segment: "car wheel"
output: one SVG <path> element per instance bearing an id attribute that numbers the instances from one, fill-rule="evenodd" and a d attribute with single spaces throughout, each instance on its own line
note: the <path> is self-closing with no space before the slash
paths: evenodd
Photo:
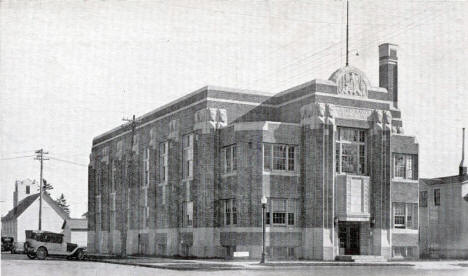
<path id="1" fill-rule="evenodd" d="M 47 251 L 46 248 L 42 247 L 41 247 L 37 249 L 36 255 L 39 260 L 43 260 L 46 259 L 47 255 Z"/>
<path id="2" fill-rule="evenodd" d="M 31 252 L 32 253 L 28 252 L 27 255 L 29 259 L 35 259 L 37 257 L 36 254 Z"/>
<path id="3" fill-rule="evenodd" d="M 84 260 L 85 258 L 85 252 L 83 250 L 79 250 L 77 253 L 77 259 L 80 260 Z"/>

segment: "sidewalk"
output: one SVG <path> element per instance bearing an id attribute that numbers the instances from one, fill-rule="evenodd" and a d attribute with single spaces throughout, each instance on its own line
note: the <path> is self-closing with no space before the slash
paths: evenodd
<path id="1" fill-rule="evenodd" d="M 130 265 L 163 269 L 182 270 L 203 270 L 207 271 L 214 270 L 248 270 L 283 269 L 294 267 L 325 266 L 391 266 L 408 267 L 415 266 L 417 262 L 366 262 L 360 262 L 320 261 L 295 260 L 269 261 L 264 264 L 259 264 L 259 260 L 236 260 L 214 259 L 193 259 L 169 258 L 142 256 L 129 256 L 126 258 L 120 258 L 116 256 L 104 255 L 97 255 L 89 254 L 89 260 L 91 261 L 126 265 Z"/>

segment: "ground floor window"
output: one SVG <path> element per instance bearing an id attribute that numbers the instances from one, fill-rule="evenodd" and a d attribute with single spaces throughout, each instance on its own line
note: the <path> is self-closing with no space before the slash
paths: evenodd
<path id="1" fill-rule="evenodd" d="M 297 199 L 271 199 L 270 204 L 267 204 L 266 217 L 266 224 L 281 225 L 295 225 L 296 223 L 295 218 L 296 220 L 297 206 Z"/>
<path id="2" fill-rule="evenodd" d="M 393 202 L 393 222 L 394 228 L 409 229 L 419 229 L 416 221 L 418 212 L 418 207 L 416 203 L 409 203 Z"/>
<path id="3" fill-rule="evenodd" d="M 234 199 L 225 199 L 227 200 L 222 200 L 222 205 L 224 217 L 224 225 L 237 225 L 238 215 L 237 209 L 238 209 L 237 205 L 237 201 Z"/>
<path id="4" fill-rule="evenodd" d="M 271 258 L 296 258 L 295 249 L 295 247 L 267 247 L 266 254 Z"/>
<path id="5" fill-rule="evenodd" d="M 410 247 L 396 246 L 394 247 L 393 248 L 393 257 L 401 257 L 405 258 L 410 257 L 414 257 L 416 253 L 416 248 L 414 247 Z"/>

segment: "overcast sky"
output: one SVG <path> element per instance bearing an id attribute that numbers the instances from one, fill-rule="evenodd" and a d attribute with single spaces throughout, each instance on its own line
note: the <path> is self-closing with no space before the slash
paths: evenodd
<path id="1" fill-rule="evenodd" d="M 344 65 L 345 29 L 345 2 L 341 1 L 41 1 L 5 1 L 0 2 L 0 161 L 1 215 L 11 209 L 15 179 L 39 179 L 39 162 L 30 157 L 14 159 L 9 158 L 33 155 L 34 149 L 44 148 L 54 159 L 45 162 L 44 177 L 54 186 L 53 197 L 63 193 L 71 205 L 72 216 L 79 216 L 87 210 L 87 167 L 93 137 L 119 125 L 123 116 L 141 115 L 207 84 L 275 93 L 313 79 L 327 79 L 335 70 Z M 462 1 L 350 1 L 350 48 L 353 54 L 349 62 L 364 71 L 374 86 L 378 86 L 378 45 L 385 42 L 399 44 L 399 101 L 406 135 L 415 135 L 420 143 L 420 177 L 456 175 L 461 157 L 461 127 L 468 127 L 468 20 L 468 2 Z"/>

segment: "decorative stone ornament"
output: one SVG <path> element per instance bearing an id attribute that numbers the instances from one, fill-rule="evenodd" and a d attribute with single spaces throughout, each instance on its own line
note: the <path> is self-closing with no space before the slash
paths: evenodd
<path id="1" fill-rule="evenodd" d="M 335 125 L 335 119 L 336 115 L 335 108 L 334 106 L 330 104 L 326 104 L 326 123 L 330 125 Z"/>
<path id="2" fill-rule="evenodd" d="M 178 140 L 180 129 L 179 119 L 174 119 L 169 122 L 169 128 L 168 139 L 172 139 L 176 141 L 178 141 Z"/>
<path id="3" fill-rule="evenodd" d="M 346 66 L 339 69 L 332 74 L 329 79 L 337 84 L 337 93 L 342 95 L 355 96 L 367 98 L 368 96 L 368 88 L 370 87 L 370 83 L 364 73 L 360 70 L 354 67 L 350 66 Z"/>
<path id="4" fill-rule="evenodd" d="M 381 110 L 374 110 L 371 115 L 370 118 L 370 122 L 371 120 L 373 124 L 373 128 L 372 129 L 374 132 L 379 131 L 383 129 L 383 115 Z"/>
<path id="5" fill-rule="evenodd" d="M 392 116 L 390 112 L 390 111 L 385 110 L 387 111 L 383 111 L 383 129 L 386 131 L 391 131 L 392 129 Z"/>
<path id="6" fill-rule="evenodd" d="M 211 108 L 206 108 L 197 111 L 194 116 L 195 123 L 194 126 L 194 130 L 201 129 L 204 134 L 209 132 L 213 129 L 218 129 L 227 126 L 227 113 L 225 109 Z"/>
<path id="7" fill-rule="evenodd" d="M 326 105 L 322 103 L 310 103 L 312 104 L 305 105 L 300 109 L 301 117 L 301 125 L 308 126 L 313 129 L 318 128 L 322 125 L 323 125 L 327 123 L 327 118 L 325 117 L 326 109 Z M 334 115 L 332 110 L 332 115 Z"/>
<path id="8" fill-rule="evenodd" d="M 103 148 L 102 149 L 100 155 L 101 155 L 100 160 L 100 162 L 102 162 L 106 164 L 110 163 L 109 162 L 109 147 L 107 146 Z"/>

